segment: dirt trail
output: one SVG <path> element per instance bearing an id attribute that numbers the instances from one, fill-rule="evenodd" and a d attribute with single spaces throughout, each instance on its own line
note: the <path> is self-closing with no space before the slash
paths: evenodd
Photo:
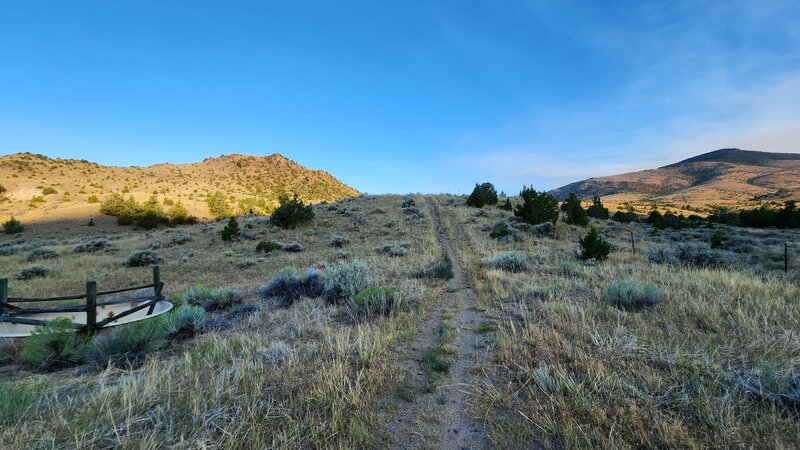
<path id="1" fill-rule="evenodd" d="M 433 304 L 430 316 L 421 326 L 402 365 L 413 382 L 413 401 L 400 403 L 398 410 L 388 414 L 389 427 L 393 440 L 393 448 L 479 449 L 490 447 L 483 425 L 472 420 L 468 415 L 466 403 L 474 376 L 469 371 L 484 356 L 488 347 L 486 337 L 478 331 L 478 327 L 485 319 L 484 314 L 471 307 L 475 297 L 474 291 L 467 287 L 460 259 L 454 250 L 447 234 L 442 226 L 438 206 L 432 199 L 426 198 L 435 226 L 439 245 L 452 261 L 453 278 L 447 283 L 445 293 Z M 424 360 L 425 351 L 441 344 L 441 334 L 450 332 L 456 335 L 447 341 L 450 355 L 445 356 L 452 362 L 446 374 L 435 379 L 436 389 L 431 392 L 421 389 L 428 375 Z"/>

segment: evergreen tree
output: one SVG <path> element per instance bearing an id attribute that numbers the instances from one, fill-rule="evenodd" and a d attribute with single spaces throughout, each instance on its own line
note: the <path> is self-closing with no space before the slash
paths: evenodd
<path id="1" fill-rule="evenodd" d="M 605 260 L 608 256 L 610 252 L 610 244 L 600 235 L 595 227 L 591 227 L 589 233 L 584 237 L 579 239 L 579 244 L 581 249 L 580 258 L 584 260 L 593 259 L 600 261 Z"/>
<path id="2" fill-rule="evenodd" d="M 12 234 L 21 233 L 25 228 L 22 223 L 17 220 L 12 216 L 10 219 L 2 224 L 3 229 L 6 234 Z"/>
<path id="3" fill-rule="evenodd" d="M 514 212 L 516 216 L 521 218 L 523 222 L 533 225 L 549 222 L 556 224 L 559 215 L 558 208 L 558 201 L 549 193 L 542 191 L 541 193 L 532 188 L 524 187 L 520 195 L 524 203 L 516 207 Z"/>
<path id="4" fill-rule="evenodd" d="M 227 200 L 222 192 L 217 191 L 213 194 L 208 196 L 206 201 L 208 206 L 210 215 L 217 220 L 233 216 L 232 215 L 232 210 Z"/>
<path id="5" fill-rule="evenodd" d="M 513 211 L 513 206 L 509 198 L 506 198 L 506 200 L 503 204 L 499 206 L 500 209 L 508 211 Z"/>
<path id="6" fill-rule="evenodd" d="M 239 233 L 239 226 L 237 221 L 234 217 L 230 217 L 227 225 L 226 225 L 221 232 L 221 238 L 225 241 L 229 241 L 235 236 Z"/>
<path id="7" fill-rule="evenodd" d="M 581 205 L 580 200 L 575 193 L 571 193 L 566 201 L 562 202 L 561 209 L 566 212 L 566 223 L 581 226 L 586 226 L 589 222 L 589 218 L 586 211 Z"/>
<path id="8" fill-rule="evenodd" d="M 592 199 L 592 204 L 587 210 L 587 216 L 602 220 L 607 220 L 610 218 L 609 209 L 605 208 L 601 201 L 600 197 L 596 196 Z"/>
<path id="9" fill-rule="evenodd" d="M 467 205 L 480 208 L 486 205 L 496 205 L 498 202 L 498 196 L 495 188 L 490 182 L 486 182 L 479 185 L 476 183 L 474 190 L 467 199 Z"/>
<path id="10" fill-rule="evenodd" d="M 272 224 L 282 228 L 293 228 L 302 223 L 311 221 L 315 216 L 312 205 L 305 205 L 296 192 L 291 200 L 287 195 L 282 195 L 279 199 L 280 206 L 274 211 L 270 217 L 270 221 Z"/>

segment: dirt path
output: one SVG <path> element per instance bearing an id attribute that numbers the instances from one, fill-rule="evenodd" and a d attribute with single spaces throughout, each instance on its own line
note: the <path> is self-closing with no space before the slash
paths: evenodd
<path id="1" fill-rule="evenodd" d="M 488 347 L 486 337 L 479 332 L 479 326 L 485 319 L 484 314 L 471 307 L 476 295 L 466 284 L 460 260 L 442 226 L 438 206 L 432 199 L 426 198 L 436 229 L 439 245 L 452 261 L 453 277 L 446 285 L 446 290 L 441 298 L 434 302 L 429 318 L 422 324 L 402 363 L 407 375 L 406 385 L 409 391 L 396 411 L 387 414 L 393 448 L 479 449 L 488 448 L 489 444 L 483 425 L 470 419 L 466 402 L 475 377 L 470 371 L 479 359 L 484 357 Z M 439 370 L 436 364 L 440 359 L 449 363 L 449 370 Z"/>

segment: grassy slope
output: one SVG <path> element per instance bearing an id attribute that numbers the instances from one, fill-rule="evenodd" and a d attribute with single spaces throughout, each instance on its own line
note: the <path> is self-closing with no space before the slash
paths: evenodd
<path id="1" fill-rule="evenodd" d="M 245 240 L 224 245 L 218 238 L 220 223 L 181 228 L 178 232 L 195 237 L 194 242 L 159 250 L 166 259 L 161 273 L 171 294 L 195 284 L 236 286 L 252 293 L 285 265 L 325 267 L 336 262 L 336 250 L 328 242 L 333 233 L 350 236 L 349 257 L 367 261 L 378 284 L 397 286 L 413 307 L 407 314 L 359 326 L 343 323 L 336 308 L 325 307 L 320 299 L 303 301 L 288 309 L 272 309 L 261 300 L 265 308 L 230 331 L 209 333 L 154 356 L 143 368 L 132 372 L 112 368 L 98 374 L 79 376 L 73 369 L 43 376 L 20 371 L 15 367 L 0 368 L 0 378 L 17 385 L 35 382 L 43 397 L 30 409 L 4 422 L 0 430 L 0 448 L 60 447 L 167 447 L 286 448 L 379 446 L 370 430 L 383 426 L 376 419 L 374 402 L 383 390 L 397 382 L 400 375 L 391 362 L 390 350 L 400 339 L 410 339 L 425 302 L 437 296 L 441 284 L 425 282 L 407 276 L 440 256 L 427 210 L 420 208 L 424 218 L 410 222 L 400 210 L 401 197 L 370 197 L 338 203 L 334 211 L 320 204 L 314 224 L 291 232 L 271 228 L 258 218 L 241 219 L 242 225 L 253 224 L 244 230 L 262 238 L 299 242 L 305 246 L 303 253 L 280 253 L 257 258 L 254 251 L 256 240 Z M 112 242 L 118 250 L 111 254 L 72 255 L 70 245 L 49 245 L 64 256 L 44 263 L 54 269 L 54 276 L 30 282 L 11 280 L 11 295 L 50 294 L 75 291 L 84 278 L 97 279 L 100 287 L 125 285 L 147 279 L 147 269 L 126 269 L 118 263 L 130 251 L 147 247 L 155 239 L 166 243 L 174 233 L 165 229 L 151 234 L 136 233 Z M 288 364 L 279 367 L 265 364 L 263 356 L 278 342 L 288 343 L 292 354 Z M 409 256 L 392 258 L 374 253 L 375 245 L 402 241 L 411 242 Z M 25 253 L 0 258 L 0 273 L 7 274 L 24 265 Z M 255 265 L 241 270 L 235 265 L 244 259 L 255 259 Z M 352 224 L 360 215 L 367 220 L 363 225 Z"/>
<path id="2" fill-rule="evenodd" d="M 497 326 L 494 356 L 479 369 L 488 375 L 474 387 L 480 390 L 472 413 L 486 418 L 494 443 L 500 447 L 527 448 L 533 441 L 549 446 L 572 448 L 681 447 L 746 447 L 793 448 L 800 433 L 798 413 L 757 401 L 736 390 L 728 376 L 737 370 L 767 365 L 782 369 L 800 367 L 800 289 L 795 281 L 773 276 L 763 277 L 746 270 L 677 268 L 649 263 L 642 254 L 624 252 L 613 253 L 609 261 L 586 267 L 575 259 L 577 229 L 560 224 L 557 233 L 562 239 L 532 239 L 505 245 L 489 238 L 483 228 L 505 214 L 497 210 L 488 217 L 474 217 L 474 210 L 450 206 L 451 224 L 462 236 L 460 250 L 471 268 L 474 287 Z M 620 278 L 654 282 L 666 291 L 666 302 L 654 311 L 621 312 L 605 302 L 605 286 Z M 481 263 L 508 250 L 524 251 L 536 261 L 531 271 L 510 273 L 486 267 Z M 627 235 L 625 228 L 606 224 L 603 232 L 623 242 Z M 642 240 L 642 229 L 637 228 L 637 239 Z"/>
<path id="3" fill-rule="evenodd" d="M 274 207 L 279 194 L 297 192 L 307 201 L 333 200 L 358 195 L 357 191 L 343 184 L 327 172 L 308 169 L 278 154 L 265 157 L 232 154 L 189 164 L 161 164 L 148 167 L 123 167 L 103 166 L 85 161 L 54 159 L 32 154 L 15 154 L 0 157 L 0 184 L 8 190 L 0 196 L 0 219 L 4 221 L 13 214 L 25 223 L 46 220 L 87 218 L 92 215 L 99 216 L 99 204 L 86 203 L 90 196 L 97 196 L 100 200 L 115 192 L 134 197 L 141 202 L 157 192 L 159 200 L 181 201 L 196 217 L 209 217 L 205 196 L 220 190 L 234 205 L 242 199 L 262 199 Z M 42 196 L 46 202 L 33 207 L 29 205 L 33 196 Z M 45 188 L 54 188 L 58 193 L 45 195 Z"/>

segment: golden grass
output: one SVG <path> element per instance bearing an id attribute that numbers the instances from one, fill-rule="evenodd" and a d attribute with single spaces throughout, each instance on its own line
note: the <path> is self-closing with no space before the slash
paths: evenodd
<path id="1" fill-rule="evenodd" d="M 609 261 L 587 266 L 575 259 L 577 230 L 559 223 L 557 234 L 562 240 L 528 238 L 524 241 L 503 245 L 481 230 L 504 214 L 494 211 L 491 217 L 472 217 L 476 210 L 449 206 L 450 226 L 462 233 L 458 248 L 469 267 L 473 285 L 489 314 L 500 325 L 495 337 L 495 355 L 480 368 L 486 375 L 478 384 L 473 414 L 486 419 L 494 443 L 500 447 L 527 448 L 534 441 L 546 447 L 584 448 L 673 447 L 747 447 L 792 448 L 800 435 L 798 416 L 782 407 L 758 402 L 737 390 L 728 375 L 737 370 L 767 365 L 787 369 L 800 367 L 800 287 L 781 277 L 762 277 L 750 271 L 693 269 L 651 264 L 641 254 L 613 253 Z M 619 278 L 654 282 L 665 290 L 666 301 L 655 309 L 632 313 L 614 308 L 605 299 L 605 288 Z M 486 267 L 482 262 L 510 250 L 523 251 L 535 261 L 534 268 L 523 273 L 510 273 Z"/>

